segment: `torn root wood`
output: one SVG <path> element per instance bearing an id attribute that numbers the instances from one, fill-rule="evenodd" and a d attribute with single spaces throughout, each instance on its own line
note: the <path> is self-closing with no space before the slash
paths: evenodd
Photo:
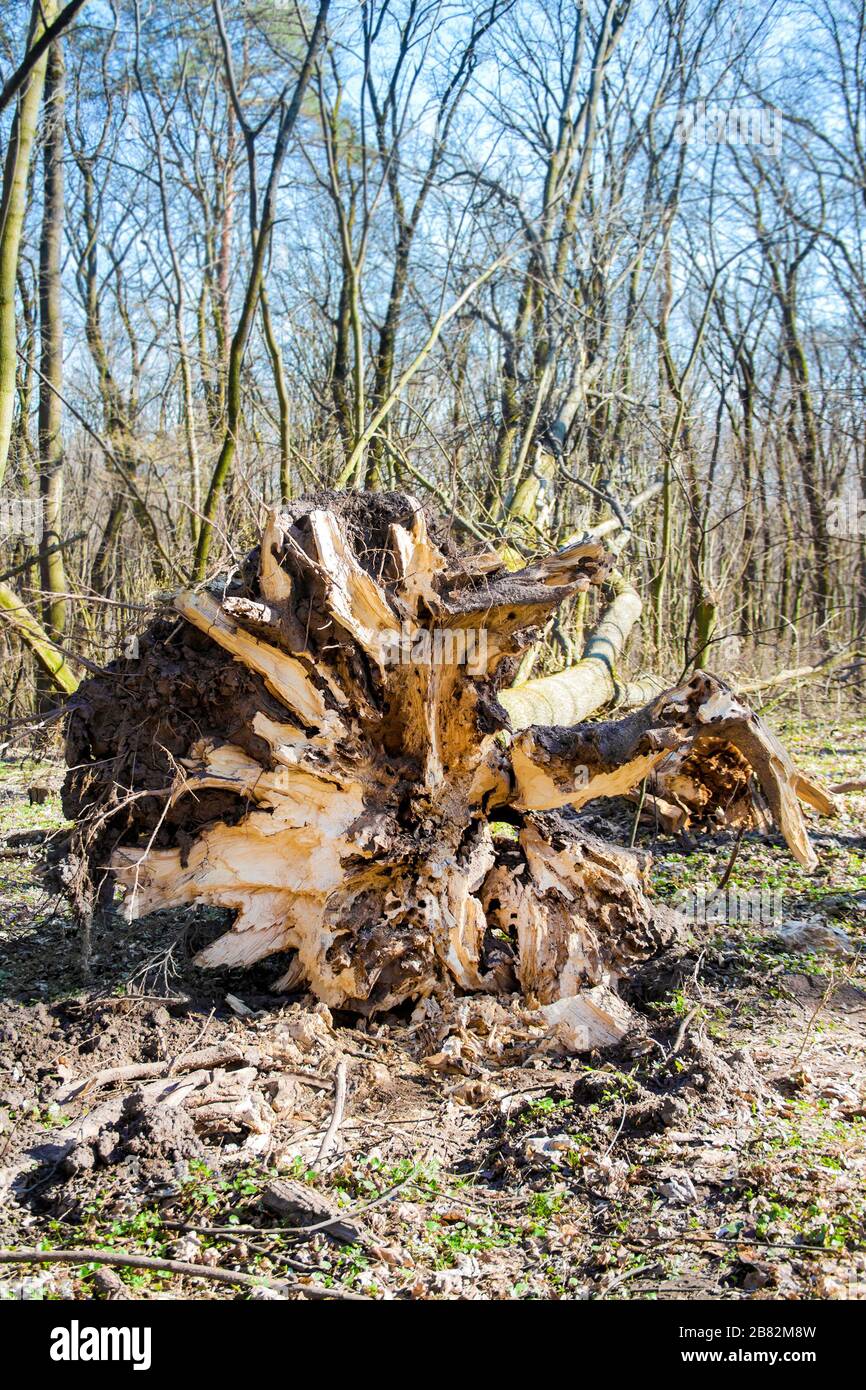
<path id="1" fill-rule="evenodd" d="M 812 870 L 818 863 L 799 803 L 804 802 L 825 816 L 836 813 L 835 797 L 801 773 L 775 735 L 722 681 L 700 670 L 685 685 L 667 691 L 640 710 L 618 721 L 600 721 L 564 729 L 529 728 L 515 738 L 510 754 L 518 791 L 517 804 L 532 810 L 567 805 L 579 807 L 596 798 L 623 795 L 635 800 L 635 788 L 646 780 L 646 794 L 667 829 L 685 829 L 692 823 L 714 819 L 736 827 L 762 824 L 764 805 L 799 863 Z"/>
<path id="2" fill-rule="evenodd" d="M 575 545 L 509 574 L 487 555 L 456 555 L 409 495 L 326 493 L 269 516 L 260 546 L 231 585 L 183 591 L 139 639 L 139 655 L 84 683 L 73 702 L 68 728 L 64 808 L 76 820 L 92 874 L 107 868 L 124 890 L 127 918 L 197 903 L 231 909 L 234 925 L 196 957 L 204 966 L 247 966 L 268 955 L 284 956 L 278 989 L 310 989 L 328 1005 L 370 1014 L 420 999 L 519 992 L 537 1009 L 594 989 L 592 1012 L 633 962 L 646 959 L 674 934 L 676 917 L 647 896 L 644 858 L 593 839 L 564 808 L 633 791 L 645 778 L 668 779 L 659 795 L 681 807 L 692 768 L 733 748 L 744 795 L 754 772 L 785 839 L 802 863 L 815 862 L 797 800 L 825 797 L 800 776 L 774 737 L 722 683 L 703 673 L 620 722 L 527 730 L 514 737 L 498 693 L 511 679 L 520 653 L 562 601 L 608 579 L 611 561 L 598 543 Z M 622 1032 L 612 1015 L 594 1037 Z"/>

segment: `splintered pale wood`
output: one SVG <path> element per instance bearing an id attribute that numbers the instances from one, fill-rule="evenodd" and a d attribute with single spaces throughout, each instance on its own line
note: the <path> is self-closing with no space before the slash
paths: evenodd
<path id="1" fill-rule="evenodd" d="M 399 621 L 378 584 L 359 564 L 341 531 L 336 517 L 328 511 L 313 511 L 308 518 L 326 588 L 328 605 L 332 616 L 382 668 L 387 664 L 400 634 Z"/>
<path id="2" fill-rule="evenodd" d="M 606 552 L 603 546 L 595 542 L 581 542 L 563 548 L 528 564 L 522 572 L 526 576 L 540 577 L 545 584 L 557 585 L 567 582 L 574 573 L 584 570 L 589 561 L 595 570 L 595 583 L 607 577 L 613 563 L 613 557 Z M 578 582 L 581 590 L 589 588 L 590 581 L 588 577 Z"/>
<path id="3" fill-rule="evenodd" d="M 339 725 L 339 720 L 326 706 L 323 694 L 310 679 L 302 663 L 292 656 L 260 640 L 246 631 L 227 615 L 213 595 L 207 592 L 197 593 L 190 592 L 179 593 L 174 600 L 174 606 L 185 619 L 262 677 L 269 690 L 306 723 L 321 726 L 328 722 L 334 727 Z"/>
<path id="4" fill-rule="evenodd" d="M 323 926 L 326 900 L 345 881 L 343 859 L 360 848 L 348 832 L 363 814 L 364 798 L 361 783 L 333 759 L 324 775 L 314 764 L 300 765 L 305 746 L 292 726 L 282 726 L 258 715 L 258 731 L 271 742 L 278 763 L 270 772 L 236 746 L 201 741 L 194 746 L 170 794 L 172 802 L 210 787 L 233 791 L 268 813 L 249 812 L 239 826 L 216 825 L 199 836 L 184 862 L 178 850 L 118 850 L 111 865 L 127 891 L 125 910 L 130 919 L 154 910 L 203 901 L 237 911 L 233 929 L 199 954 L 199 963 L 209 965 L 247 965 L 277 950 L 297 949 L 303 971 L 321 969 L 321 958 L 333 942 Z M 334 991 L 332 1001 L 341 1002 L 342 991 Z"/>
<path id="5" fill-rule="evenodd" d="M 516 974 L 521 990 L 534 1004 L 546 1004 L 598 984 L 614 984 L 625 967 L 652 954 L 674 936 L 677 915 L 646 899 L 644 871 L 637 855 L 608 845 L 584 831 L 575 839 L 551 833 L 545 823 L 529 820 L 518 835 L 519 855 L 494 869 L 485 881 L 481 896 L 489 924 L 517 935 Z"/>
<path id="6" fill-rule="evenodd" d="M 594 799 L 626 795 L 657 766 L 665 756 L 663 751 L 638 756 L 621 766 L 606 770 L 592 769 L 586 764 L 571 764 L 568 775 L 557 782 L 545 768 L 538 766 L 533 757 L 538 742 L 531 738 L 515 744 L 510 757 L 519 794 L 513 804 L 520 810 L 548 810 L 570 805 L 577 809 Z"/>
<path id="7" fill-rule="evenodd" d="M 276 604 L 288 603 L 292 597 L 293 588 L 291 578 L 280 564 L 278 557 L 285 540 L 285 535 L 276 512 L 270 510 L 267 515 L 260 548 L 260 587 L 264 598 Z"/>
<path id="8" fill-rule="evenodd" d="M 796 770 L 790 758 L 776 737 L 758 719 L 741 708 L 741 712 L 733 712 L 729 717 L 719 719 L 712 733 L 695 739 L 695 754 L 700 754 L 722 741 L 729 742 L 743 754 L 756 776 L 769 805 L 773 819 L 795 857 L 802 866 L 811 871 L 817 867 L 818 859 L 810 840 L 798 797 Z"/>
<path id="9" fill-rule="evenodd" d="M 445 558 L 429 541 L 422 513 L 416 513 L 411 533 L 395 525 L 390 532 L 399 578 L 396 591 L 403 606 L 417 621 L 401 625 L 401 659 L 387 671 L 384 682 L 388 712 L 384 724 L 384 742 L 389 749 L 398 746 L 421 764 L 421 785 L 448 796 L 447 783 L 464 797 L 487 750 L 478 729 L 480 705 L 490 694 L 478 683 L 495 672 L 502 658 L 521 651 L 519 635 L 528 627 L 543 623 L 565 597 L 600 581 L 607 569 L 601 546 L 584 545 L 552 558 L 556 563 L 534 562 L 520 571 L 491 573 L 487 556 L 462 576 L 463 583 L 452 584 L 446 597 L 436 592 L 435 577 L 445 574 Z M 414 648 L 416 636 L 430 641 L 432 656 L 417 656 Z"/>
<path id="10" fill-rule="evenodd" d="M 214 745 L 202 741 L 192 747 L 193 757 L 183 761 L 187 771 L 176 779 L 169 798 L 172 804 L 185 795 L 195 795 L 208 788 L 228 791 L 271 811 L 270 819 L 261 823 L 265 834 L 289 827 L 301 829 L 316 825 L 323 836 L 340 836 L 364 808 L 363 793 L 358 779 L 334 765 L 326 775 L 313 767 L 305 767 L 296 761 L 267 770 L 240 749 L 228 744 Z"/>
<path id="11" fill-rule="evenodd" d="M 632 1029 L 635 1020 L 631 1010 L 613 990 L 605 986 L 596 986 L 582 990 L 578 995 L 562 998 L 542 1006 L 539 1011 L 549 1025 L 553 1036 L 567 1051 L 578 1052 L 613 1046 L 622 1041 Z"/>
<path id="12" fill-rule="evenodd" d="M 447 567 L 445 558 L 439 549 L 430 541 L 425 514 L 419 505 L 414 515 L 411 531 L 398 523 L 391 523 L 389 539 L 400 579 L 401 594 L 413 617 L 418 617 L 422 603 L 431 612 L 437 612 L 441 608 L 440 600 L 435 588 L 435 577 L 443 573 Z"/>
<path id="13" fill-rule="evenodd" d="M 833 793 L 841 788 L 827 789 L 804 775 L 799 769 L 795 769 L 794 786 L 799 799 L 809 805 L 820 814 L 826 816 L 833 816 L 839 813 L 839 804 Z M 861 782 L 861 787 L 866 784 Z"/>

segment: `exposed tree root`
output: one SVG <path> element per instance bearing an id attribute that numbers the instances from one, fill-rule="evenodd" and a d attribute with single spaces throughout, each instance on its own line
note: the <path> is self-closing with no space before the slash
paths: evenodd
<path id="1" fill-rule="evenodd" d="M 91 867 L 108 866 L 124 889 L 127 917 L 203 902 L 234 910 L 235 924 L 197 957 L 202 966 L 245 966 L 274 953 L 287 953 L 281 989 L 309 988 L 327 1004 L 369 1014 L 430 996 L 519 992 L 536 1008 L 611 984 L 673 937 L 676 918 L 647 896 L 642 857 L 598 842 L 560 809 L 627 793 L 652 774 L 673 806 L 686 804 L 698 770 L 734 760 L 722 781 L 747 794 L 752 769 L 791 851 L 807 866 L 815 862 L 797 797 L 825 809 L 830 800 L 800 776 L 774 736 L 722 683 L 703 673 L 619 722 L 532 728 L 511 736 L 504 691 L 522 648 L 564 599 L 606 579 L 611 560 L 596 542 L 572 546 L 513 573 L 436 543 L 420 505 L 402 494 L 322 494 L 268 519 L 261 546 L 231 585 L 183 592 L 139 640 L 140 655 L 83 684 L 69 719 L 65 808 L 82 826 Z"/>

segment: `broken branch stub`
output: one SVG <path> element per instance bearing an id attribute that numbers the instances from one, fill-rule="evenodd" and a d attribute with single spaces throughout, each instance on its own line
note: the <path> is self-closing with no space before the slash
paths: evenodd
<path id="1" fill-rule="evenodd" d="M 73 701 L 67 731 L 66 813 L 77 820 L 93 871 L 107 864 L 124 890 L 127 918 L 197 903 L 232 910 L 234 924 L 196 957 L 204 966 L 245 966 L 274 953 L 286 956 L 278 988 L 309 988 L 328 1005 L 370 1014 L 425 997 L 520 992 L 539 1009 L 590 988 L 610 989 L 633 962 L 647 958 L 674 934 L 676 917 L 647 896 L 643 857 L 597 841 L 558 808 L 627 792 L 668 758 L 719 734 L 751 759 L 791 846 L 802 855 L 808 844 L 784 756 L 744 707 L 721 709 L 728 692 L 710 677 L 671 693 L 619 723 L 527 731 L 513 739 L 498 692 L 510 679 L 518 654 L 562 601 L 607 579 L 611 560 L 597 543 L 575 546 L 510 573 L 485 556 L 462 556 L 435 534 L 417 501 L 404 494 L 322 493 L 268 518 L 261 544 L 230 586 L 182 592 L 139 638 L 138 653 L 84 683 Z"/>

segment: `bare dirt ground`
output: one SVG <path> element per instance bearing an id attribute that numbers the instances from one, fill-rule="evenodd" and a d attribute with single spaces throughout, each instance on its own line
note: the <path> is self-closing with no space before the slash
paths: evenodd
<path id="1" fill-rule="evenodd" d="M 821 1299 L 866 1297 L 866 791 L 845 794 L 837 821 L 812 822 L 822 866 L 805 876 L 775 839 L 744 837 L 727 888 L 781 895 L 783 921 L 810 922 L 808 950 L 794 950 L 770 921 L 695 920 L 677 948 L 644 968 L 631 988 L 642 1026 L 618 1051 L 559 1058 L 511 1035 L 500 1013 L 473 1007 L 445 1045 L 405 1017 L 360 1025 L 304 997 L 277 1000 L 268 990 L 280 963 L 245 974 L 196 971 L 189 958 L 216 927 L 206 916 L 160 915 L 129 929 L 115 916 L 94 931 L 92 977 L 82 988 L 76 927 L 64 905 L 38 884 L 36 833 L 62 824 L 56 794 L 31 807 L 27 787 L 59 784 L 59 771 L 22 761 L 5 764 L 0 790 L 0 1195 L 0 1247 L 130 1254 L 199 1266 L 200 1275 L 133 1267 L 7 1263 L 0 1271 L 0 1296 L 11 1298 L 238 1298 L 360 1295 L 380 1299 Z M 653 851 L 655 891 L 664 900 L 703 902 L 730 864 L 734 837 L 722 831 L 687 843 L 641 825 L 636 844 Z M 866 725 L 833 715 L 806 720 L 777 714 L 773 721 L 805 768 L 829 785 L 866 774 Z M 635 809 L 607 802 L 584 813 L 592 828 L 628 844 Z M 346 1103 L 336 1130 L 335 1079 L 345 1069 Z M 222 1283 L 233 1270 L 262 1283 Z"/>

